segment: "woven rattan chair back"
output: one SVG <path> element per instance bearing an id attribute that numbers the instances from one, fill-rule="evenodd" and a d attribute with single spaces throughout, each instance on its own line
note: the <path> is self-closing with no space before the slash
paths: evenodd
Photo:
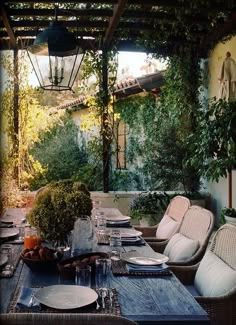
<path id="1" fill-rule="evenodd" d="M 105 314 L 84 314 L 68 313 L 64 314 L 48 313 L 11 313 L 7 314 L 0 314 L 0 323 L 6 325 L 50 325 L 54 324 L 61 325 L 96 325 L 100 324 L 105 325 L 137 325 L 137 323 L 133 321 L 127 319 L 123 317 Z"/>
<path id="2" fill-rule="evenodd" d="M 209 237 L 213 229 L 214 223 L 214 216 L 212 212 L 206 209 L 199 206 L 194 206 L 193 204 L 188 210 L 185 215 L 182 223 L 179 230 L 179 233 L 189 238 L 194 240 L 198 240 L 200 244 L 200 246 L 204 244 L 205 242 L 209 240 Z"/>
<path id="3" fill-rule="evenodd" d="M 179 196 L 179 195 L 173 198 L 169 204 L 165 213 L 166 214 L 172 218 L 177 221 L 181 221 L 182 220 L 184 215 L 189 208 L 191 203 L 189 199 L 183 196 Z"/>
<path id="4" fill-rule="evenodd" d="M 209 249 L 220 258 L 233 269 L 236 270 L 236 226 L 229 224 L 225 224 L 217 231 L 213 238 L 210 246 Z"/>

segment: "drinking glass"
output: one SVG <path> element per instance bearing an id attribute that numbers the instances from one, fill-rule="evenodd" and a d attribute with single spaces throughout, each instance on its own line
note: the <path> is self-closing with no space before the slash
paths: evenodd
<path id="1" fill-rule="evenodd" d="M 112 229 L 110 232 L 110 246 L 113 247 L 121 247 L 122 245 L 121 237 L 121 233 L 120 229 Z"/>
<path id="2" fill-rule="evenodd" d="M 100 215 L 98 215 L 97 222 L 97 233 L 100 234 L 106 234 L 106 219 L 104 213 L 100 213 Z"/>
<path id="3" fill-rule="evenodd" d="M 110 280 L 111 264 L 111 260 L 108 258 L 98 258 L 100 259 L 96 259 L 95 263 L 96 267 L 96 275 L 95 280 L 96 284 L 96 288 L 108 288 L 110 285 Z"/>
<path id="4" fill-rule="evenodd" d="M 83 265 L 79 266 L 76 266 L 75 279 L 76 286 L 77 285 L 89 287 L 91 287 L 91 266 L 87 265 Z"/>
<path id="5" fill-rule="evenodd" d="M 31 249 L 35 247 L 36 246 L 40 246 L 41 244 L 41 239 L 38 233 L 36 228 L 28 226 L 26 228 L 25 226 L 24 243 L 24 248 L 28 248 Z"/>
<path id="6" fill-rule="evenodd" d="M 2 244 L 1 247 L 0 252 L 2 256 L 6 256 L 7 258 L 7 263 L 4 267 L 4 272 L 12 272 L 14 268 L 14 250 L 12 245 L 8 244 Z"/>
<path id="7" fill-rule="evenodd" d="M 121 254 L 119 250 L 112 250 L 109 255 L 110 255 L 110 259 L 113 261 L 119 261 L 121 258 Z"/>
<path id="8" fill-rule="evenodd" d="M 19 231 L 18 238 L 18 240 L 22 242 L 24 241 L 25 231 L 25 225 L 23 224 L 17 224 L 16 227 Z"/>

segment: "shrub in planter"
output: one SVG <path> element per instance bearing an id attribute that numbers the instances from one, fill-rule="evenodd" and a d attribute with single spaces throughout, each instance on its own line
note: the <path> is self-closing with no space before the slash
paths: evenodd
<path id="1" fill-rule="evenodd" d="M 75 220 L 81 215 L 91 215 L 92 205 L 92 201 L 89 193 L 85 185 L 77 182 L 73 182 L 69 180 L 51 183 L 44 187 L 42 191 L 39 192 L 34 202 L 33 208 L 27 216 L 27 219 L 30 224 L 38 229 L 43 239 L 51 241 L 61 240 L 67 233 L 73 229 Z"/>
<path id="2" fill-rule="evenodd" d="M 130 214 L 131 218 L 135 219 L 140 221 L 143 217 L 147 216 L 151 216 L 151 220 L 152 219 L 150 223 L 155 224 L 160 221 L 170 201 L 170 196 L 166 193 L 149 192 L 149 193 L 144 192 L 144 193 L 139 194 L 132 202 L 130 206 Z"/>
<path id="3" fill-rule="evenodd" d="M 224 222 L 232 223 L 236 224 L 236 210 L 233 208 L 226 208 L 226 207 L 222 209 L 221 216 L 221 222 L 226 223 Z"/>

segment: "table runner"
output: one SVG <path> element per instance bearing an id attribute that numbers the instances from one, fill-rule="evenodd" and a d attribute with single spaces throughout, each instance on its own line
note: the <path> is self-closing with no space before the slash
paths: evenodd
<path id="1" fill-rule="evenodd" d="M 172 275 L 172 273 L 170 269 L 163 270 L 159 272 L 158 271 L 152 272 L 148 272 L 132 271 L 132 272 L 127 270 L 126 266 L 126 262 L 122 260 L 117 261 L 113 261 L 112 259 L 112 271 L 113 275 L 129 275 L 148 276 L 161 276 Z"/>
<path id="2" fill-rule="evenodd" d="M 120 305 L 118 300 L 118 296 L 117 292 L 115 288 L 110 289 L 108 290 L 112 290 L 113 294 L 113 306 L 111 307 L 108 299 L 105 299 L 105 309 L 99 308 L 99 310 L 96 310 L 96 302 L 86 306 L 80 308 L 63 310 L 59 309 L 51 308 L 44 305 L 41 305 L 41 310 L 39 311 L 30 310 L 26 309 L 20 309 L 16 308 L 16 306 L 21 288 L 19 286 L 16 290 L 14 295 L 9 305 L 7 313 L 35 313 L 33 312 L 42 313 L 94 313 L 107 314 L 111 314 L 119 316 L 121 315 L 121 310 Z M 35 287 L 32 289 L 36 289 Z M 96 289 L 93 290 L 97 291 Z"/>

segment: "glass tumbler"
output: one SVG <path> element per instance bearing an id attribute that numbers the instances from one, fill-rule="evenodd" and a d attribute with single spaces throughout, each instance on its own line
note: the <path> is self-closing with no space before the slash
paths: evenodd
<path id="1" fill-rule="evenodd" d="M 111 260 L 108 258 L 99 258 L 98 260 L 97 258 L 95 262 L 96 266 L 96 276 L 95 278 L 96 288 L 107 288 L 110 286 L 110 282 L 111 264 Z"/>
<path id="2" fill-rule="evenodd" d="M 110 236 L 109 240 L 111 248 L 112 247 L 120 247 L 122 246 L 121 233 L 120 229 L 112 229 L 110 232 Z"/>
<path id="3" fill-rule="evenodd" d="M 91 266 L 87 265 L 82 265 L 80 266 L 76 266 L 75 277 L 75 281 L 76 285 L 88 287 L 91 287 Z"/>
<path id="4" fill-rule="evenodd" d="M 41 244 L 41 239 L 39 235 L 38 234 L 37 229 L 33 227 L 27 226 L 26 228 L 25 226 L 24 243 L 24 248 L 28 248 L 31 249 L 35 247 L 36 246 L 40 246 Z"/>
<path id="5" fill-rule="evenodd" d="M 5 264 L 4 269 L 5 273 L 7 271 L 12 272 L 14 268 L 14 250 L 12 245 L 8 244 L 2 244 L 1 247 L 0 251 L 1 255 L 6 257 L 7 261 L 6 266 Z"/>

